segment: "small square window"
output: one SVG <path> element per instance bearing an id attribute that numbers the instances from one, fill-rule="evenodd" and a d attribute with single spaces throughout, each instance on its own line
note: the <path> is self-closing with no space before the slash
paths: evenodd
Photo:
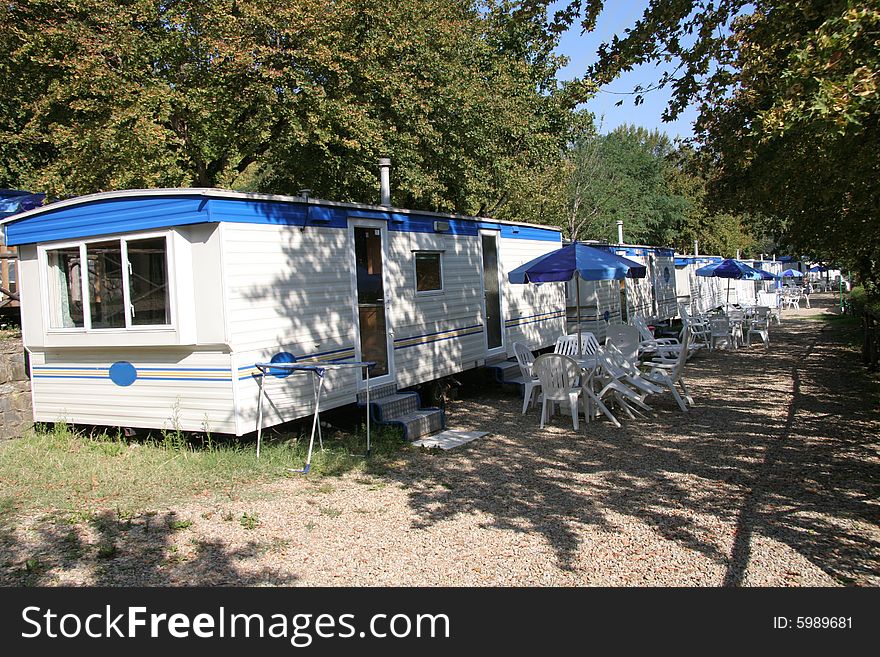
<path id="1" fill-rule="evenodd" d="M 415 252 L 416 292 L 433 292 L 442 291 L 441 253 L 437 252 Z"/>

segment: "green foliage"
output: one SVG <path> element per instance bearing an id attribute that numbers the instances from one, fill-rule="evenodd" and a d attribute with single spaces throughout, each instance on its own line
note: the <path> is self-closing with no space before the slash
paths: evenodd
<path id="1" fill-rule="evenodd" d="M 303 468 L 309 443 L 296 439 L 263 442 L 260 460 L 255 457 L 254 445 L 233 440 L 196 446 L 185 433 L 179 442 L 170 442 L 164 438 L 127 441 L 124 437 L 102 433 L 89 434 L 60 423 L 51 427 L 39 426 L 31 433 L 2 445 L 0 452 L 0 526 L 22 508 L 53 508 L 67 511 L 66 520 L 71 525 L 99 521 L 94 509 L 100 507 L 116 508 L 117 519 L 130 518 L 133 513 L 199 497 L 227 500 L 255 494 L 260 484 L 282 477 L 292 476 L 289 470 Z M 374 431 L 371 459 L 364 459 L 365 436 L 362 432 L 325 437 L 325 450 L 315 450 L 309 477 L 381 469 L 404 448 L 398 432 Z M 171 529 L 182 530 L 191 524 L 187 519 L 171 522 Z"/>
<path id="2" fill-rule="evenodd" d="M 655 84 L 670 87 L 673 95 L 664 116 L 672 119 L 691 103 L 700 108 L 696 131 L 703 155 L 712 163 L 709 196 L 718 211 L 761 215 L 774 241 L 791 253 L 843 264 L 874 285 L 880 284 L 880 220 L 876 211 L 880 191 L 880 73 L 880 7 L 875 0 L 652 0 L 644 14 L 625 34 L 600 47 L 597 60 L 586 76 L 600 85 L 639 64 L 649 62 L 674 62 Z M 563 29 L 579 19 L 590 30 L 605 2 L 576 0 L 557 16 L 557 29 Z M 634 91 L 637 105 L 648 89 L 637 87 Z"/>
<path id="3" fill-rule="evenodd" d="M 850 292 L 849 297 L 852 310 L 854 315 L 861 315 L 866 310 L 880 315 L 880 294 L 875 290 L 873 294 L 869 293 L 863 286 L 855 286 Z"/>
<path id="4" fill-rule="evenodd" d="M 567 154 L 568 170 L 564 173 L 568 200 L 564 224 L 566 235 L 584 239 L 617 240 L 616 220 L 624 220 L 625 241 L 670 246 L 682 252 L 690 252 L 694 240 L 700 240 L 701 252 L 734 256 L 737 250 L 745 251 L 754 243 L 753 230 L 743 216 L 726 213 L 713 213 L 707 207 L 708 163 L 700 159 L 692 149 L 672 143 L 665 134 L 633 126 L 623 126 L 607 135 L 585 134 L 572 145 Z"/>
<path id="5" fill-rule="evenodd" d="M 242 527 L 248 530 L 252 530 L 257 528 L 260 525 L 259 514 L 255 512 L 254 513 L 244 512 L 240 519 L 240 523 Z"/>
<path id="6" fill-rule="evenodd" d="M 0 83 L 8 102 L 0 110 L 0 185 L 46 190 L 56 197 L 120 188 L 194 185 L 287 193 L 310 187 L 313 195 L 345 201 L 374 202 L 376 195 L 376 158 L 382 154 L 392 158 L 393 201 L 398 205 L 428 209 L 502 215 L 514 189 L 525 201 L 539 196 L 533 171 L 552 167 L 571 129 L 573 96 L 554 79 L 562 60 L 552 53 L 557 39 L 546 31 L 544 10 L 523 9 L 517 1 L 427 0 L 380 4 L 359 0 L 272 2 L 267 0 L 174 2 L 83 0 L 35 0 L 2 4 Z"/>

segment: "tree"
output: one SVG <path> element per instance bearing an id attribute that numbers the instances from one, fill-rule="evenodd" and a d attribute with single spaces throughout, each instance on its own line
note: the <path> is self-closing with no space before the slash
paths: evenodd
<path id="1" fill-rule="evenodd" d="M 670 85 L 674 94 L 665 115 L 671 119 L 690 103 L 701 109 L 696 126 L 697 142 L 712 164 L 711 196 L 722 210 L 759 212 L 774 224 L 773 230 L 791 251 L 854 267 L 867 282 L 880 283 L 880 232 L 878 224 L 880 125 L 880 49 L 876 44 L 880 27 L 880 6 L 869 0 L 652 0 L 641 19 L 622 37 L 616 37 L 599 49 L 597 61 L 586 74 L 593 82 L 604 83 L 637 64 L 654 61 L 676 62 L 678 67 L 658 79 L 657 85 Z M 583 29 L 592 29 L 604 2 L 577 0 L 558 13 L 555 29 L 563 29 L 580 19 Z M 649 90 L 636 88 L 636 103 Z"/>
<path id="2" fill-rule="evenodd" d="M 391 156 L 394 203 L 428 209 L 504 216 L 513 191 L 525 201 L 538 183 L 529 172 L 552 167 L 571 132 L 573 94 L 554 79 L 561 60 L 552 53 L 557 39 L 547 32 L 545 12 L 501 0 L 414 0 L 382 5 L 361 0 L 271 2 L 267 0 L 125 0 L 111 3 L 104 0 L 13 0 L 0 7 L 4 27 L 0 40 L 6 54 L 2 66 L 4 93 L 11 99 L 19 80 L 28 90 L 0 111 L 0 148 L 4 158 L 0 184 L 42 189 L 61 197 L 115 188 L 195 185 L 290 193 L 310 187 L 314 194 L 345 201 L 376 201 L 376 159 Z"/>

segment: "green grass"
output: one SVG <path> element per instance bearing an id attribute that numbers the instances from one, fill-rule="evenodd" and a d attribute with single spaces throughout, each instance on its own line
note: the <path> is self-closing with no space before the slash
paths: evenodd
<path id="1" fill-rule="evenodd" d="M 255 512 L 253 513 L 245 512 L 241 517 L 240 522 L 241 526 L 247 530 L 251 530 L 255 529 L 260 525 L 259 514 Z"/>
<path id="2" fill-rule="evenodd" d="M 190 445 L 188 435 L 180 431 L 164 432 L 159 438 L 136 441 L 107 433 L 88 433 L 60 424 L 49 427 L 40 426 L 23 437 L 0 444 L 0 519 L 35 509 L 58 510 L 66 514 L 72 524 L 93 517 L 95 509 L 113 509 L 121 519 L 149 509 L 163 508 L 194 498 L 230 500 L 255 499 L 260 496 L 260 484 L 282 477 L 302 477 L 289 471 L 304 466 L 308 440 L 289 439 L 265 442 L 257 461 L 253 444 L 207 440 L 198 446 Z M 373 472 L 382 469 L 393 454 L 403 448 L 397 432 L 385 431 L 375 436 L 372 459 L 363 459 L 363 435 L 340 434 L 341 438 L 325 441 L 325 451 L 315 450 L 309 479 L 341 474 L 348 471 Z M 318 490 L 331 490 L 322 485 Z"/>

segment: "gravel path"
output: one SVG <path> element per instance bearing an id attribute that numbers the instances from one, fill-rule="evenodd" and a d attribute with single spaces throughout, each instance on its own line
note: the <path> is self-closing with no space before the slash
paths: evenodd
<path id="1" fill-rule="evenodd" d="M 487 389 L 449 405 L 450 427 L 488 431 L 491 435 L 445 454 L 405 449 L 398 461 L 381 472 L 318 479 L 292 478 L 265 485 L 257 500 L 197 503 L 124 522 L 108 511 L 97 529 L 83 525 L 72 539 L 69 528 L 35 517 L 20 523 L 0 541 L 0 584 L 20 583 L 26 555 L 50 555 L 51 566 L 31 583 L 135 585 L 540 585 L 819 586 L 880 584 L 880 530 L 878 526 L 878 438 L 880 426 L 876 387 L 867 381 L 844 331 L 795 316 L 815 315 L 831 304 L 830 295 L 815 295 L 812 309 L 785 313 L 782 327 L 774 327 L 770 352 L 760 347 L 696 356 L 687 367 L 687 379 L 698 405 L 685 415 L 670 399 L 655 398 L 656 415 L 616 428 L 598 421 L 576 435 L 567 417 L 557 416 L 546 430 L 538 429 L 538 411 L 521 416 L 519 396 Z M 111 539 L 118 549 L 101 555 L 99 546 Z"/>

